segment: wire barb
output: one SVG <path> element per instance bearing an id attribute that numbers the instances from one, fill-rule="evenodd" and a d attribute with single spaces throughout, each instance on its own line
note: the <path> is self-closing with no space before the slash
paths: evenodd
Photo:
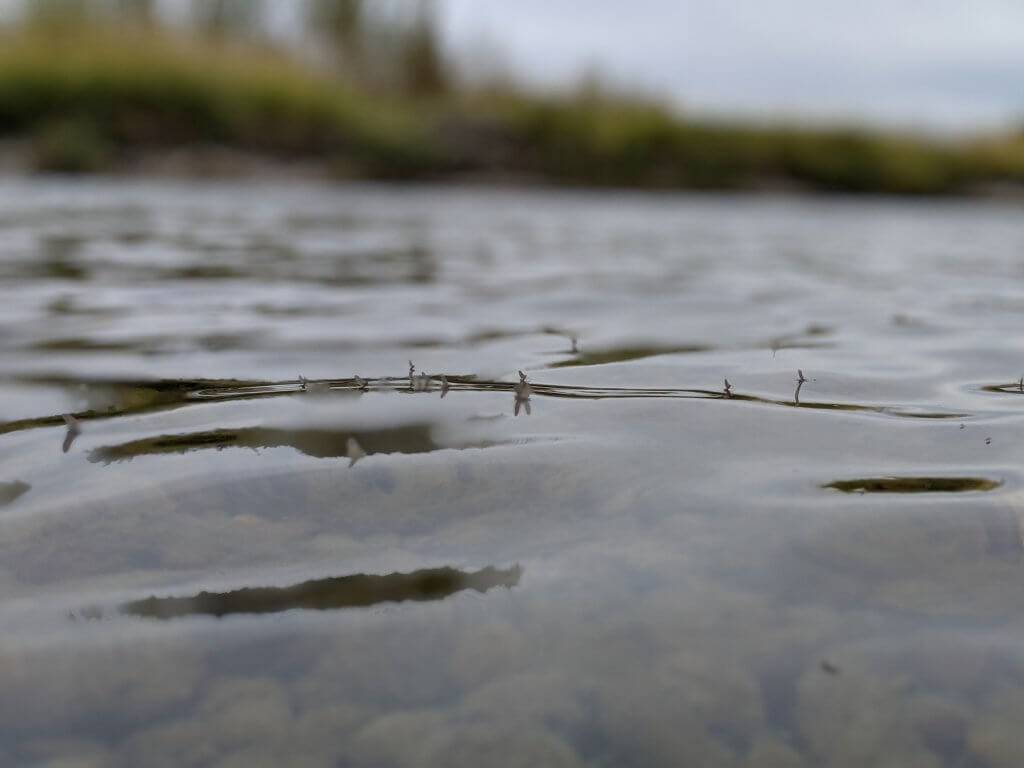
<path id="1" fill-rule="evenodd" d="M 514 402 L 514 416 L 518 416 L 521 409 L 525 411 L 526 415 L 531 415 L 531 411 L 530 396 L 532 391 L 526 375 L 521 369 L 518 372 L 520 379 L 519 383 L 514 388 L 515 399 Z"/>

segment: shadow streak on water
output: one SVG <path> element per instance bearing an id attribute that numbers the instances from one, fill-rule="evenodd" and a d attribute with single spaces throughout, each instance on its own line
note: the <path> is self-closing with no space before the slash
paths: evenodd
<path id="1" fill-rule="evenodd" d="M 874 477 L 835 481 L 821 486 L 847 493 L 938 493 L 980 491 L 991 491 L 1000 487 L 1003 482 L 979 477 L 896 477 Z"/>
<path id="2" fill-rule="evenodd" d="M 411 573 L 394 573 L 386 575 L 359 574 L 312 580 L 286 587 L 254 587 L 219 593 L 205 591 L 189 597 L 152 597 L 120 605 L 120 613 L 147 618 L 169 619 L 194 615 L 207 615 L 219 617 L 232 614 L 254 614 L 275 613 L 295 609 L 318 610 L 364 607 L 385 603 L 441 600 L 463 590 L 473 590 L 482 594 L 498 586 L 510 589 L 519 584 L 523 569 L 519 564 L 507 569 L 499 569 L 489 566 L 473 573 L 448 567 L 418 570 Z"/>

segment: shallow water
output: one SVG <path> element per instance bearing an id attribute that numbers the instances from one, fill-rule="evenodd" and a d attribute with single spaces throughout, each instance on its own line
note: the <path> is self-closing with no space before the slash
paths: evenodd
<path id="1" fill-rule="evenodd" d="M 0 764 L 404 766 L 1018 766 L 1024 750 L 1017 725 L 1024 714 L 1024 549 L 1021 532 L 1024 438 L 1024 217 L 1009 203 L 582 194 L 464 189 L 48 181 L 0 182 Z"/>

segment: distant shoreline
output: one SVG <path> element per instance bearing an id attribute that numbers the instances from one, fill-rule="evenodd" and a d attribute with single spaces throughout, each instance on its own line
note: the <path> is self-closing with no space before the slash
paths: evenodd
<path id="1" fill-rule="evenodd" d="M 889 197 L 916 199 L 929 196 L 898 194 L 876 190 L 824 190 L 783 178 L 756 180 L 748 186 L 728 188 L 655 187 L 575 183 L 557 183 L 538 174 L 490 172 L 471 172 L 409 178 L 381 177 L 340 173 L 322 161 L 311 158 L 291 159 L 215 145 L 164 148 L 132 149 L 119 161 L 101 169 L 86 171 L 66 171 L 33 168 L 32 139 L 0 139 L 0 179 L 53 177 L 139 180 L 226 181 L 314 182 L 327 184 L 366 183 L 405 185 L 428 185 L 506 189 L 655 194 L 733 194 L 745 196 L 789 195 L 823 197 Z M 929 197 L 948 199 L 1024 200 L 1024 181 L 973 187 Z"/>

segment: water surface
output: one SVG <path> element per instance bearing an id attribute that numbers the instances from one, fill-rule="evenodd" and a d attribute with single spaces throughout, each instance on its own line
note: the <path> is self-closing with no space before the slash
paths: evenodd
<path id="1" fill-rule="evenodd" d="M 585 194 L 475 189 L 41 180 L 0 183 L 0 765 L 607 766 L 1019 766 L 1024 698 L 1024 547 L 1021 536 L 1024 403 L 1024 219 L 1011 203 Z"/>

